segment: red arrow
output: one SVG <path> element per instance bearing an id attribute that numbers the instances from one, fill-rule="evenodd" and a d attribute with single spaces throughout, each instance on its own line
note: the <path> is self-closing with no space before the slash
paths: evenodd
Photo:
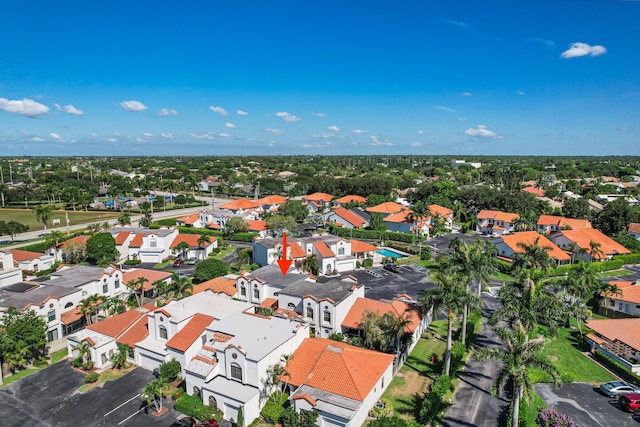
<path id="1" fill-rule="evenodd" d="M 286 276 L 288 270 L 293 260 L 287 259 L 287 237 L 286 233 L 283 233 L 282 255 L 282 259 L 277 260 L 277 262 L 280 268 L 283 275 L 284 276 Z"/>

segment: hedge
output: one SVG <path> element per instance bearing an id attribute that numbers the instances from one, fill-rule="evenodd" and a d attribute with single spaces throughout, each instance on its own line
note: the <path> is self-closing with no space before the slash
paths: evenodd
<path id="1" fill-rule="evenodd" d="M 633 254 L 623 255 L 617 255 L 613 257 L 613 260 L 621 260 L 626 264 L 636 264 L 640 263 L 640 253 L 631 253 Z"/>
<path id="2" fill-rule="evenodd" d="M 597 350 L 594 354 L 595 359 L 596 359 L 603 364 L 612 370 L 623 379 L 636 385 L 640 385 L 640 377 L 627 369 L 623 365 Z"/>
<path id="3" fill-rule="evenodd" d="M 202 401 L 199 397 L 190 395 L 185 393 L 179 397 L 175 404 L 175 409 L 180 412 L 188 416 L 201 420 L 205 420 L 214 418 L 214 412 L 213 408 L 204 405 Z"/>
<path id="4" fill-rule="evenodd" d="M 413 244 L 415 243 L 416 238 L 414 234 L 385 231 L 368 230 L 355 228 L 353 229 L 339 227 L 332 224 L 329 224 L 330 233 L 339 237 L 348 238 L 379 240 L 379 239 L 392 241 L 396 241 Z"/>
<path id="5" fill-rule="evenodd" d="M 273 394 L 267 401 L 261 412 L 261 414 L 265 420 L 269 423 L 274 424 L 278 423 L 283 414 L 285 410 L 284 404 L 287 402 L 288 397 L 288 393 L 278 393 Z"/>
<path id="6" fill-rule="evenodd" d="M 250 242 L 259 235 L 257 233 L 243 232 L 227 234 L 217 230 L 211 230 L 207 229 L 197 228 L 182 226 L 177 226 L 179 232 L 185 234 L 196 234 L 201 235 L 216 236 L 220 244 L 222 243 L 222 237 L 226 238 L 227 240 L 247 242 Z"/>
<path id="7" fill-rule="evenodd" d="M 87 374 L 84 379 L 84 383 L 87 384 L 97 382 L 100 376 L 101 375 L 96 372 L 92 372 L 88 374 Z"/>

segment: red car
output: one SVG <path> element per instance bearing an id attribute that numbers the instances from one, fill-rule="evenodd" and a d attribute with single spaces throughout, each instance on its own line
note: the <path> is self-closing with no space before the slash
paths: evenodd
<path id="1" fill-rule="evenodd" d="M 635 412 L 640 411 L 640 393 L 627 393 L 619 396 L 619 400 L 618 401 L 621 408 L 628 412 Z"/>
<path id="2" fill-rule="evenodd" d="M 180 258 L 176 258 L 173 263 L 173 267 L 180 267 L 185 262 Z"/>
<path id="3" fill-rule="evenodd" d="M 211 420 L 206 420 L 199 424 L 195 424 L 197 425 L 194 427 L 218 427 L 218 423 L 217 420 L 213 419 L 209 419 Z"/>

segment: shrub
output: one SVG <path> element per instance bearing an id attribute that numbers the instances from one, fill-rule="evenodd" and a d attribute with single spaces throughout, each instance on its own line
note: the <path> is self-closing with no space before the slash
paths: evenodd
<path id="1" fill-rule="evenodd" d="M 466 350 L 466 345 L 459 341 L 457 341 L 452 345 L 451 358 L 451 362 L 452 370 L 455 372 L 460 366 L 464 357 Z"/>
<path id="2" fill-rule="evenodd" d="M 288 394 L 284 393 L 274 393 L 267 401 L 261 412 L 261 414 L 265 420 L 269 423 L 274 424 L 278 423 L 285 410 L 284 405 L 288 398 Z"/>
<path id="3" fill-rule="evenodd" d="M 164 378 L 167 382 L 171 382 L 175 380 L 181 372 L 181 368 L 180 364 L 177 360 L 173 359 L 167 362 L 162 362 L 159 367 L 159 374 L 160 378 Z"/>
<path id="4" fill-rule="evenodd" d="M 561 381 L 564 383 L 571 383 L 575 381 L 575 375 L 571 372 L 566 372 L 561 375 Z"/>
<path id="5" fill-rule="evenodd" d="M 78 357 L 72 360 L 72 366 L 76 368 L 80 368 L 84 365 L 83 364 L 82 358 Z"/>
<path id="6" fill-rule="evenodd" d="M 537 416 L 535 422 L 537 426 L 546 427 L 575 427 L 576 425 L 573 419 L 563 414 L 559 414 L 554 408 L 544 408 L 539 411 Z"/>
<path id="7" fill-rule="evenodd" d="M 356 261 L 356 269 L 362 268 L 361 267 L 362 265 L 360 261 Z"/>
<path id="8" fill-rule="evenodd" d="M 124 262 L 124 265 L 139 265 L 141 262 L 141 260 L 137 259 L 129 259 Z"/>
<path id="9" fill-rule="evenodd" d="M 92 372 L 88 374 L 87 374 L 84 379 L 84 383 L 87 384 L 97 382 L 100 376 L 97 372 Z"/>
<path id="10" fill-rule="evenodd" d="M 91 360 L 89 360 L 83 364 L 83 369 L 86 370 L 92 370 L 94 366 L 94 362 Z"/>
<path id="11" fill-rule="evenodd" d="M 616 373 L 618 375 L 628 382 L 630 382 L 636 385 L 640 385 L 640 377 L 627 369 L 621 364 L 604 354 L 599 351 L 595 351 L 594 357 Z"/>
<path id="12" fill-rule="evenodd" d="M 344 341 L 344 336 L 342 333 L 336 332 L 334 333 L 332 333 L 329 337 L 330 340 L 340 341 L 340 342 Z"/>
<path id="13" fill-rule="evenodd" d="M 211 407 L 204 405 L 201 399 L 197 396 L 192 396 L 188 394 L 182 394 L 177 400 L 175 404 L 175 409 L 180 412 L 188 416 L 190 416 L 200 420 L 210 419 L 214 417 L 214 411 Z"/>
<path id="14" fill-rule="evenodd" d="M 451 387 L 451 377 L 445 375 L 441 375 L 431 384 L 429 393 L 423 401 L 420 410 L 419 417 L 419 421 L 424 424 L 433 424 L 445 407 L 443 400 L 444 396 Z"/>
<path id="15" fill-rule="evenodd" d="M 184 393 L 184 389 L 183 391 L 182 387 L 179 387 L 175 389 L 172 394 L 171 397 L 173 400 L 178 400 Z"/>
<path id="16" fill-rule="evenodd" d="M 371 267 L 373 264 L 373 259 L 369 258 L 363 260 L 362 265 L 364 267 Z"/>
<path id="17" fill-rule="evenodd" d="M 538 369 L 531 369 L 529 373 L 530 379 L 532 383 L 549 383 L 553 382 L 551 376 Z"/>
<path id="18" fill-rule="evenodd" d="M 198 264 L 194 272 L 194 279 L 196 283 L 200 283 L 217 277 L 226 275 L 228 272 L 228 266 L 222 261 L 217 259 L 211 258 L 207 258 Z"/>
<path id="19" fill-rule="evenodd" d="M 373 418 L 378 418 L 387 417 L 391 416 L 393 409 L 392 402 L 388 399 L 383 398 L 379 401 L 382 403 L 382 407 L 376 407 L 377 405 L 372 408 L 369 415 Z"/>

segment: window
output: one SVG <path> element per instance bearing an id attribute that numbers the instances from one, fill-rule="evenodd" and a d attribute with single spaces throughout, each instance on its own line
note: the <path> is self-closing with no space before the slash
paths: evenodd
<path id="1" fill-rule="evenodd" d="M 290 309 L 293 309 L 291 310 L 295 309 L 295 304 L 293 303 L 288 303 L 287 307 Z"/>
<path id="2" fill-rule="evenodd" d="M 233 363 L 230 367 L 230 372 L 231 378 L 242 381 L 242 368 L 238 365 Z"/>
<path id="3" fill-rule="evenodd" d="M 209 405 L 211 407 L 215 409 L 217 409 L 217 401 L 213 395 L 210 395 L 208 399 Z"/>
<path id="4" fill-rule="evenodd" d="M 49 310 L 47 315 L 48 321 L 49 322 L 51 322 L 55 320 L 56 316 L 55 309 L 51 309 L 53 310 Z"/>
<path id="5" fill-rule="evenodd" d="M 72 307 L 73 305 L 73 303 L 71 302 L 67 302 L 69 303 L 66 303 L 64 307 L 65 309 L 68 308 Z"/>
<path id="6" fill-rule="evenodd" d="M 330 311 L 327 310 L 323 312 L 323 318 L 324 322 L 326 322 L 330 323 L 331 321 L 331 315 Z"/>
<path id="7" fill-rule="evenodd" d="M 157 243 L 155 239 L 150 239 L 150 244 L 149 242 L 150 248 L 155 248 L 157 247 Z"/>
<path id="8" fill-rule="evenodd" d="M 118 279 L 116 279 L 114 283 L 114 286 L 116 289 L 119 288 L 120 284 L 120 280 Z"/>
<path id="9" fill-rule="evenodd" d="M 343 248 L 338 248 L 338 255 L 341 256 L 339 255 L 344 255 L 345 251 L 345 249 Z"/>
<path id="10" fill-rule="evenodd" d="M 241 296 L 246 296 L 246 290 L 245 286 L 241 286 L 240 288 L 240 292 Z"/>
<path id="11" fill-rule="evenodd" d="M 253 295 L 254 299 L 259 299 L 260 297 L 260 293 L 259 289 L 254 289 L 253 291 Z"/>
<path id="12" fill-rule="evenodd" d="M 168 336 L 166 327 L 161 325 L 160 327 L 159 325 L 159 335 L 161 339 L 167 339 Z"/>
<path id="13" fill-rule="evenodd" d="M 103 293 L 108 293 L 108 283 L 104 283 L 102 289 L 103 289 Z"/>
<path id="14" fill-rule="evenodd" d="M 56 329 L 52 330 L 47 332 L 47 341 L 49 342 L 54 341 L 58 339 L 58 330 Z"/>
<path id="15" fill-rule="evenodd" d="M 199 397 L 200 395 L 200 391 L 199 387 L 195 386 L 194 385 L 192 392 L 193 396 L 195 396 Z"/>
<path id="16" fill-rule="evenodd" d="M 107 363 L 108 359 L 107 355 L 106 353 L 102 353 L 101 356 L 101 360 L 103 365 Z"/>
<path id="17" fill-rule="evenodd" d="M 306 317 L 312 319 L 313 319 L 314 315 L 314 311 L 312 307 L 307 307 L 306 313 Z"/>

